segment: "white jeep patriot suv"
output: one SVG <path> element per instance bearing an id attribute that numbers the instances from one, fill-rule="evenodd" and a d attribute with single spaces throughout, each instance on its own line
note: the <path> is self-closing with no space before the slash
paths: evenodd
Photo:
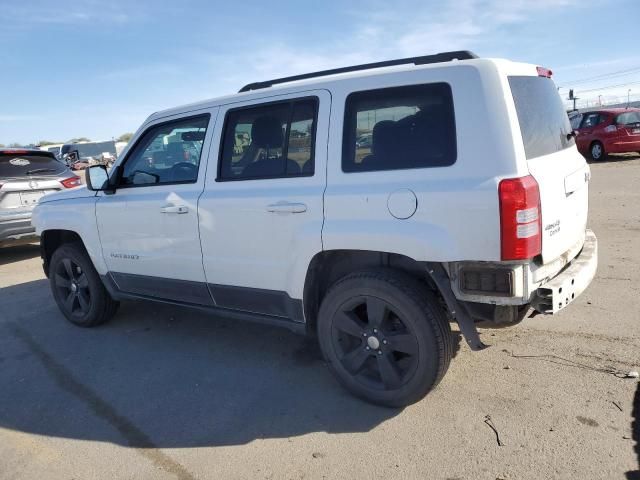
<path id="1" fill-rule="evenodd" d="M 46 195 L 36 208 L 32 220 L 41 238 L 43 263 L 56 302 L 69 321 L 84 327 L 99 325 L 113 316 L 121 299 L 147 299 L 207 309 L 233 319 L 248 319 L 315 333 L 329 367 L 348 390 L 369 401 L 390 406 L 402 406 L 421 399 L 444 376 L 453 354 L 450 321 L 456 321 L 471 350 L 483 349 L 476 327 L 517 325 L 530 310 L 552 315 L 570 304 L 590 284 L 597 266 L 597 239 L 587 228 L 589 168 L 575 147 L 574 136 L 549 70 L 533 65 L 477 57 L 468 51 L 460 51 L 313 73 L 247 85 L 238 94 L 155 113 L 139 129 L 109 173 L 102 165 L 87 169 L 87 187 Z"/>

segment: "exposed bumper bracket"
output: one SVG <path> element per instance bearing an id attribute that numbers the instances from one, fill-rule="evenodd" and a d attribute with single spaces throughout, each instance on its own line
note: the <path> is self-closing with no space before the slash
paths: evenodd
<path id="1" fill-rule="evenodd" d="M 586 231 L 584 246 L 581 251 L 564 270 L 538 288 L 532 301 L 532 306 L 536 311 L 546 314 L 555 314 L 564 308 L 582 293 L 590 284 L 596 273 L 598 260 L 597 239 L 595 235 L 590 229 Z"/>
<path id="2" fill-rule="evenodd" d="M 450 314 L 455 318 L 464 337 L 471 350 L 479 351 L 489 347 L 481 341 L 477 329 L 473 320 L 466 310 L 464 306 L 458 302 L 451 288 L 450 280 L 441 264 L 430 262 L 426 262 L 427 270 L 431 277 L 438 287 L 443 296 Z"/>

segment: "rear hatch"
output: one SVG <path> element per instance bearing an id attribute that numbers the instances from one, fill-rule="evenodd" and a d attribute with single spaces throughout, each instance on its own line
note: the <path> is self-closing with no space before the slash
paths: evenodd
<path id="1" fill-rule="evenodd" d="M 578 153 L 573 136 L 566 136 L 572 132 L 568 117 L 554 82 L 549 78 L 541 76 L 508 76 L 509 81 L 515 104 L 529 171 L 539 185 L 541 210 L 542 242 L 542 259 L 545 264 L 555 260 L 584 240 L 588 211 L 588 182 L 590 178 L 590 170 L 584 158 Z"/>
<path id="2" fill-rule="evenodd" d="M 62 184 L 58 181 L 59 177 L 67 176 L 68 168 L 60 162 L 49 152 L 44 152 L 24 150 L 0 150 L 0 209 L 6 212 L 10 209 L 15 212 L 31 210 L 43 195 L 62 189 Z"/>
<path id="3" fill-rule="evenodd" d="M 635 142 L 640 141 L 640 110 L 630 110 L 630 111 L 618 114 L 615 120 L 616 130 L 620 139 L 625 142 Z"/>

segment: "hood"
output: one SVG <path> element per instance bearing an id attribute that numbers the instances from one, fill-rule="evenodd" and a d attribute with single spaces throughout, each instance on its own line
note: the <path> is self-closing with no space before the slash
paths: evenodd
<path id="1" fill-rule="evenodd" d="M 96 191 L 91 191 L 86 188 L 86 186 L 74 187 L 76 188 L 67 189 L 59 191 L 45 195 L 38 200 L 40 204 L 63 200 L 67 200 L 79 198 L 83 198 L 92 197 L 96 195 Z"/>

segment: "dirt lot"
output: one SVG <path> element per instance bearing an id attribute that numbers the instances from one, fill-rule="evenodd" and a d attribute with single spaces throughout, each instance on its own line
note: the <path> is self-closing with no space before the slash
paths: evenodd
<path id="1" fill-rule="evenodd" d="M 352 398 L 339 387 L 327 371 L 314 344 L 285 331 L 208 317 L 188 310 L 143 303 L 126 303 L 113 323 L 89 331 L 69 326 L 55 307 L 40 267 L 37 247 L 18 247 L 0 252 L 0 479 L 174 478 L 250 478 L 283 479 L 322 478 L 537 479 L 637 479 L 640 457 L 640 388 L 637 380 L 619 378 L 607 371 L 612 368 L 622 371 L 640 370 L 640 158 L 628 158 L 592 166 L 590 223 L 600 240 L 600 265 L 596 281 L 571 307 L 552 318 L 539 316 L 511 329 L 483 331 L 482 338 L 493 347 L 474 354 L 462 343 L 443 383 L 423 401 L 403 410 L 380 409 Z M 484 419 L 489 414 L 503 447 Z"/>

